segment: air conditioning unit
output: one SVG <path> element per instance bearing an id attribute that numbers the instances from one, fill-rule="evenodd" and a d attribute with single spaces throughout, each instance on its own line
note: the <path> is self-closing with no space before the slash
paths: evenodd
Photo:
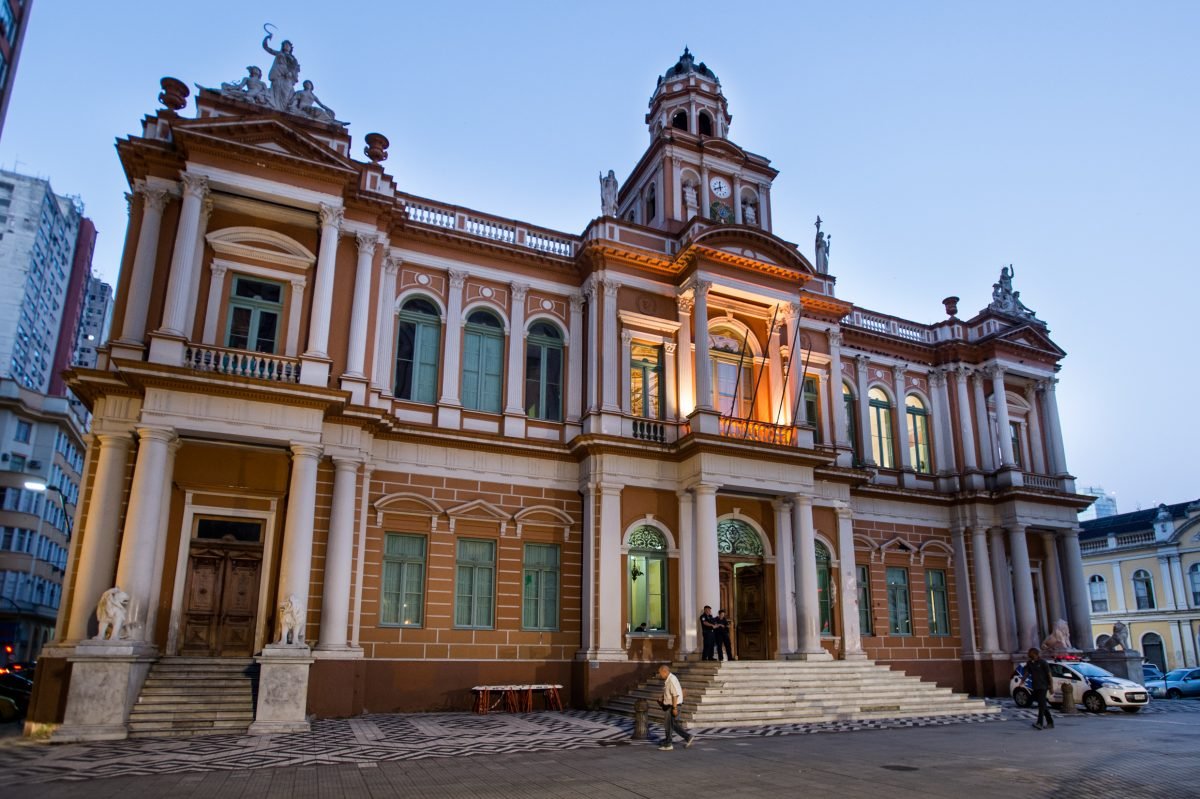
<path id="1" fill-rule="evenodd" d="M 27 469 L 35 470 L 40 469 L 42 465 L 41 461 L 37 460 L 32 460 L 27 462 Z"/>

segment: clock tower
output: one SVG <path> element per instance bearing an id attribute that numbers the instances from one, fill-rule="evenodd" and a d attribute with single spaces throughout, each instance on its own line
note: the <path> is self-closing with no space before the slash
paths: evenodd
<path id="1" fill-rule="evenodd" d="M 676 63 L 658 78 L 646 118 L 651 144 L 619 191 L 617 215 L 627 221 L 671 232 L 679 231 L 696 216 L 715 222 L 750 226 L 770 231 L 770 187 L 777 172 L 766 158 L 742 149 L 727 138 L 731 118 L 718 76 L 686 48 Z"/>

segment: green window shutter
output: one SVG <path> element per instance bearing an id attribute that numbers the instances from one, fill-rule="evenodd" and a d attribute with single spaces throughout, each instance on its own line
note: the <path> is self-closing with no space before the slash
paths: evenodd
<path id="1" fill-rule="evenodd" d="M 482 382 L 480 402 L 480 410 L 499 413 L 501 409 L 501 399 L 503 380 L 502 373 L 504 361 L 503 356 L 503 337 L 488 336 L 482 339 Z"/>
<path id="2" fill-rule="evenodd" d="M 479 365 L 483 338 L 481 334 L 474 332 L 468 332 L 464 339 L 462 399 L 463 403 L 467 408 L 476 409 L 482 409 L 480 398 L 480 389 L 481 377 Z"/>
<path id="3" fill-rule="evenodd" d="M 440 341 L 440 327 L 430 324 L 418 325 L 417 362 L 414 397 L 417 401 L 431 404 L 435 402 L 437 393 L 438 360 Z"/>

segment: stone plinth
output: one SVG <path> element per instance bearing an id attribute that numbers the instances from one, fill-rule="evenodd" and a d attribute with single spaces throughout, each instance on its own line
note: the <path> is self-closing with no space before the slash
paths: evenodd
<path id="1" fill-rule="evenodd" d="M 1142 654 L 1135 650 L 1121 650 L 1117 651 L 1101 650 L 1094 650 L 1087 653 L 1088 658 L 1093 664 L 1110 672 L 1116 676 L 1130 680 L 1140 685 L 1144 684 L 1145 679 L 1142 666 L 1143 660 Z"/>
<path id="2" fill-rule="evenodd" d="M 310 726 L 306 716 L 309 671 L 314 659 L 307 645 L 270 644 L 264 647 L 262 651 L 255 659 L 260 665 L 260 672 L 255 720 L 249 729 L 249 734 L 270 734 L 309 731 Z"/>
<path id="3" fill-rule="evenodd" d="M 103 740 L 119 740 L 127 738 L 129 716 L 152 664 L 157 658 L 157 649 L 142 642 L 88 640 L 78 644 L 67 658 L 71 665 L 71 677 L 63 724 L 52 734 L 51 741 L 57 743 Z"/>

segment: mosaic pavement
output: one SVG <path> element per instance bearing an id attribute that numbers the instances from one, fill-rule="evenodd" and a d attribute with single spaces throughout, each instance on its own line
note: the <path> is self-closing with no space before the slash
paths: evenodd
<path id="1" fill-rule="evenodd" d="M 47 745 L 16 738 L 0 738 L 0 768 L 8 784 L 186 772 L 257 769 L 320 764 L 353 764 L 368 768 L 377 762 L 591 748 L 632 744 L 644 746 L 656 744 L 660 726 L 651 724 L 651 741 L 631 742 L 633 720 L 601 712 L 567 711 L 558 713 L 472 715 L 463 713 L 366 715 L 346 720 L 316 720 L 308 733 L 265 736 L 204 736 L 181 739 L 142 739 L 84 744 Z M 1016 708 L 1010 700 L 988 700 L 1002 709 L 1002 713 L 985 716 L 966 715 L 808 724 L 767 725 L 755 728 L 707 728 L 695 730 L 706 738 L 741 738 L 986 723 L 1034 719 L 1036 711 Z M 1200 713 L 1200 702 L 1156 702 L 1139 714 Z M 1076 718 L 1101 721 L 1127 715 L 1117 710 L 1097 716 L 1081 712 Z"/>

